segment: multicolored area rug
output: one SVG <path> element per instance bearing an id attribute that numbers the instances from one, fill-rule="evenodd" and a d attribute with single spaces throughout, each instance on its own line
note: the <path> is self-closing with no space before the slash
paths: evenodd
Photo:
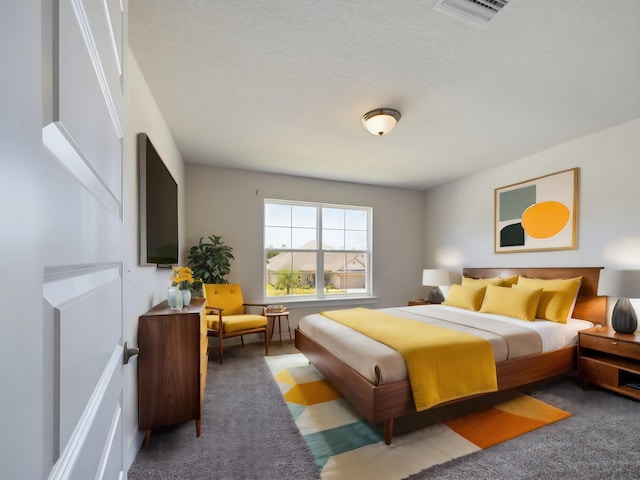
<path id="1" fill-rule="evenodd" d="M 384 445 L 382 426 L 372 426 L 365 420 L 327 383 L 322 375 L 301 354 L 264 357 L 281 390 L 292 416 L 315 458 L 323 479 L 401 479 L 430 467 L 491 446 L 568 417 L 572 415 L 526 395 L 520 395 L 491 407 L 433 424 L 404 434 L 394 435 L 391 446 Z"/>

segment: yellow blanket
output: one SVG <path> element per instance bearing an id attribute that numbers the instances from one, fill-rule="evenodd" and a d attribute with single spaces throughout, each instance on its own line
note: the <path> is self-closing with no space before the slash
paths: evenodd
<path id="1" fill-rule="evenodd" d="M 325 316 L 345 325 L 378 341 L 398 351 L 403 355 L 406 364 L 417 412 L 445 402 L 468 396 L 497 390 L 496 370 L 493 353 L 489 342 L 473 335 L 452 330 L 363 308 L 321 312 Z"/>

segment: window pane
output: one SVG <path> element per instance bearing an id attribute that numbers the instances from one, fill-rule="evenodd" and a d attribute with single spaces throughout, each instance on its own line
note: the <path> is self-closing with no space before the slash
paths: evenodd
<path id="1" fill-rule="evenodd" d="M 290 205 L 286 205 L 270 203 L 265 203 L 265 226 L 291 226 L 292 218 L 292 208 Z"/>
<path id="2" fill-rule="evenodd" d="M 344 230 L 323 229 L 323 249 L 328 250 L 343 250 L 345 245 L 344 240 Z"/>
<path id="3" fill-rule="evenodd" d="M 367 231 L 367 212 L 363 210 L 346 210 L 345 228 L 353 230 L 360 230 Z"/>
<path id="4" fill-rule="evenodd" d="M 292 226 L 299 227 L 310 227 L 315 229 L 317 221 L 317 214 L 316 216 L 317 209 L 316 207 L 304 206 L 292 206 Z"/>
<path id="5" fill-rule="evenodd" d="M 265 227 L 265 243 L 264 247 L 270 249 L 291 248 L 291 229 L 287 227 Z"/>
<path id="6" fill-rule="evenodd" d="M 336 253 L 332 252 L 325 254 L 324 258 L 325 262 L 324 270 L 325 286 L 325 294 L 337 294 L 366 292 L 366 270 L 367 262 L 365 253 Z"/>
<path id="7" fill-rule="evenodd" d="M 292 249 L 306 249 L 315 250 L 317 242 L 316 241 L 316 228 L 293 228 L 291 232 L 292 236 Z"/>
<path id="8" fill-rule="evenodd" d="M 316 275 L 315 271 L 316 265 L 316 252 L 291 252 L 271 253 L 267 252 L 266 256 L 267 268 L 266 266 L 267 276 L 266 297 L 279 296 L 308 295 L 316 295 Z"/>
<path id="9" fill-rule="evenodd" d="M 269 258 L 267 258 L 267 289 L 266 293 L 267 297 L 276 296 L 291 295 L 291 289 L 295 281 L 294 273 L 291 268 L 292 264 L 292 253 L 288 252 L 283 252 Z"/>
<path id="10" fill-rule="evenodd" d="M 345 233 L 345 243 L 346 249 L 351 250 L 367 250 L 367 231 L 358 231 L 346 230 Z"/>
<path id="11" fill-rule="evenodd" d="M 323 222 L 323 228 L 334 229 L 345 229 L 345 209 L 327 208 L 322 208 Z"/>
<path id="12" fill-rule="evenodd" d="M 297 284 L 293 294 L 297 295 L 316 295 L 316 274 L 317 256 L 316 252 L 298 252 L 293 254 L 293 269 L 297 274 Z"/>

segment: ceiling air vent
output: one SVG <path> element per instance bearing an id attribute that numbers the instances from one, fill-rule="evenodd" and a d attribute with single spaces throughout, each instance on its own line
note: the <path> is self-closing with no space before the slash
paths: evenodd
<path id="1" fill-rule="evenodd" d="M 508 4 L 508 0 L 437 0 L 434 8 L 435 10 L 450 14 L 482 26 L 486 26 L 491 19 Z"/>

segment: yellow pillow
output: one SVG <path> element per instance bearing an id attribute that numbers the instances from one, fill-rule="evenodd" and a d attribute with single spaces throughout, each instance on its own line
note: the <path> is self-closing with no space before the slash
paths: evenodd
<path id="1" fill-rule="evenodd" d="M 485 294 L 486 286 L 475 286 L 467 285 L 465 286 L 454 284 L 450 286 L 446 299 L 442 304 L 471 310 L 478 311 L 482 303 Z"/>
<path id="2" fill-rule="evenodd" d="M 478 279 L 469 277 L 463 277 L 461 282 L 462 286 L 482 286 L 493 285 L 502 286 L 504 282 L 502 278 L 499 277 Z"/>
<path id="3" fill-rule="evenodd" d="M 543 292 L 538 305 L 536 316 L 537 318 L 544 319 L 559 323 L 566 323 L 572 313 L 580 286 L 582 278 L 581 276 L 569 279 L 540 279 L 520 277 L 516 286 L 531 289 L 543 288 Z"/>
<path id="4" fill-rule="evenodd" d="M 507 277 L 502 277 L 504 284 L 504 286 L 509 287 L 513 286 L 513 285 L 517 284 L 517 283 L 519 276 L 517 275 L 513 275 L 515 276 Z"/>
<path id="5" fill-rule="evenodd" d="M 542 289 L 513 288 L 488 285 L 480 311 L 484 313 L 492 313 L 530 321 L 535 320 L 537 307 L 542 293 Z"/>

